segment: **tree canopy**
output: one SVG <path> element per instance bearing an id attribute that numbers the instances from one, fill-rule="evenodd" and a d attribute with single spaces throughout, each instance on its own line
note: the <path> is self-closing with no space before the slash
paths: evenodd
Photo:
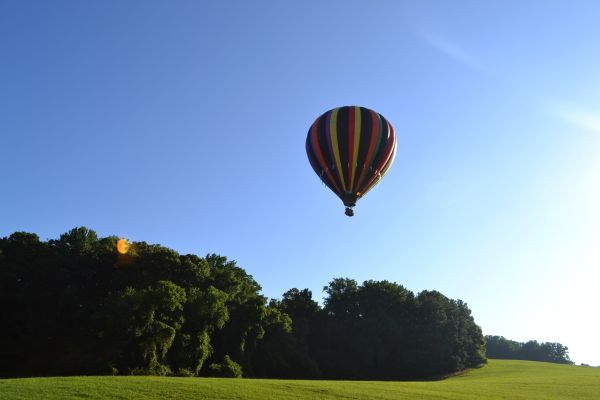
<path id="1" fill-rule="evenodd" d="M 91 374 L 154 374 L 158 375 L 356 379 L 397 379 L 429 377 L 480 365 L 486 361 L 483 336 L 464 301 L 450 299 L 435 290 L 415 294 L 394 282 L 369 280 L 360 284 L 349 278 L 335 278 L 324 287 L 325 299 L 322 308 L 307 289 L 290 289 L 279 299 L 268 299 L 262 295 L 260 285 L 233 261 L 214 253 L 206 256 L 182 255 L 165 247 L 139 242 L 131 243 L 126 254 L 117 252 L 117 236 L 99 238 L 94 231 L 81 227 L 62 234 L 60 238 L 44 241 L 32 233 L 17 232 L 0 240 L 0 303 L 3 309 L 0 336 L 0 376 Z"/>
<path id="2" fill-rule="evenodd" d="M 518 342 L 507 339 L 501 336 L 486 335 L 485 337 L 486 343 L 486 353 L 488 358 L 503 359 L 513 359 L 539 361 L 567 364 L 572 364 L 568 352 L 568 348 L 560 343 L 544 342 L 540 343 L 534 340 L 526 342 Z"/>

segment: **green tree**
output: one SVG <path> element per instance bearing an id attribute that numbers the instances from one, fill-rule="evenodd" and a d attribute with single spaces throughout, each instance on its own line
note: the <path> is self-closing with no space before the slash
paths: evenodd
<path id="1" fill-rule="evenodd" d="M 417 296 L 398 284 L 386 281 L 366 281 L 361 285 L 349 278 L 335 278 L 325 288 L 324 308 L 320 307 L 309 290 L 290 289 L 280 299 L 267 302 L 258 283 L 234 262 L 212 253 L 203 258 L 193 255 L 183 255 L 162 246 L 133 241 L 126 255 L 116 252 L 117 236 L 99 238 L 94 231 L 79 226 L 54 240 L 42 241 L 34 234 L 17 232 L 0 240 L 0 304 L 4 304 L 0 334 L 0 376 L 20 376 L 62 374 L 126 373 L 196 375 L 220 374 L 268 377 L 370 379 L 396 379 L 445 373 L 484 363 L 482 334 L 463 301 L 449 299 L 438 292 L 422 292 Z M 517 345 L 520 356 L 557 362 L 568 360 L 567 348 L 557 343 L 532 342 Z"/>
<path id="2" fill-rule="evenodd" d="M 185 322 L 177 336 L 173 348 L 170 353 L 171 364 L 175 370 L 189 370 L 192 374 L 197 375 L 201 369 L 205 361 L 212 353 L 213 349 L 211 345 L 210 335 L 223 328 L 229 318 L 229 314 L 226 304 L 228 297 L 226 293 L 210 285 L 206 291 L 196 287 L 190 288 L 187 296 L 188 300 L 185 306 Z"/>
<path id="3" fill-rule="evenodd" d="M 108 362 L 117 368 L 119 372 L 126 372 L 164 374 L 169 372 L 166 356 L 174 341 L 176 333 L 180 328 L 184 320 L 183 315 L 183 308 L 186 298 L 184 289 L 168 281 L 159 281 L 155 286 L 140 290 L 129 288 L 109 296 L 105 307 L 99 311 L 97 318 L 99 329 L 98 335 L 101 340 Z"/>

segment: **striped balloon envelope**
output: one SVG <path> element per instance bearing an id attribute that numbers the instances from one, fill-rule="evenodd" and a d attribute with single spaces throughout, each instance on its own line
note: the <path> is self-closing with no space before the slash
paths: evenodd
<path id="1" fill-rule="evenodd" d="M 393 163 L 396 152 L 396 136 L 392 125 L 380 114 L 367 108 L 356 106 L 345 106 L 336 108 L 326 112 L 316 119 L 309 129 L 306 141 L 306 149 L 309 161 L 313 169 L 320 178 L 343 202 L 346 207 L 346 215 L 352 216 L 355 203 L 372 189 L 383 177 Z"/>

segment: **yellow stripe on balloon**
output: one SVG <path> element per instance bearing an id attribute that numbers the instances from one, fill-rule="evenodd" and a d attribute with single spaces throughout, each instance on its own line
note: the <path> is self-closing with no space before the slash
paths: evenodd
<path id="1" fill-rule="evenodd" d="M 339 148 L 337 130 L 337 118 L 339 109 L 335 108 L 332 112 L 330 120 L 330 128 L 331 142 L 335 160 L 342 187 L 345 192 L 346 188 L 341 162 Z"/>
<path id="2" fill-rule="evenodd" d="M 355 126 L 354 127 L 354 142 L 353 157 L 352 174 L 350 184 L 350 192 L 354 192 L 354 184 L 355 176 L 357 168 L 358 156 L 358 152 L 360 144 L 361 130 L 361 112 L 360 107 L 355 107 L 354 117 L 355 115 L 354 122 Z"/>

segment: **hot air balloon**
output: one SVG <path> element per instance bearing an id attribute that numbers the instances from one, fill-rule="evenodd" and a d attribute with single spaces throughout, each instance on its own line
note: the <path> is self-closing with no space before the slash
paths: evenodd
<path id="1" fill-rule="evenodd" d="M 345 106 L 329 110 L 316 119 L 309 129 L 306 141 L 306 149 L 309 161 L 313 169 L 320 178 L 342 201 L 346 207 L 345 212 L 347 216 L 353 216 L 355 203 L 372 189 L 383 177 L 393 163 L 396 152 L 396 137 L 392 125 L 380 114 L 367 108 L 356 106 Z"/>

